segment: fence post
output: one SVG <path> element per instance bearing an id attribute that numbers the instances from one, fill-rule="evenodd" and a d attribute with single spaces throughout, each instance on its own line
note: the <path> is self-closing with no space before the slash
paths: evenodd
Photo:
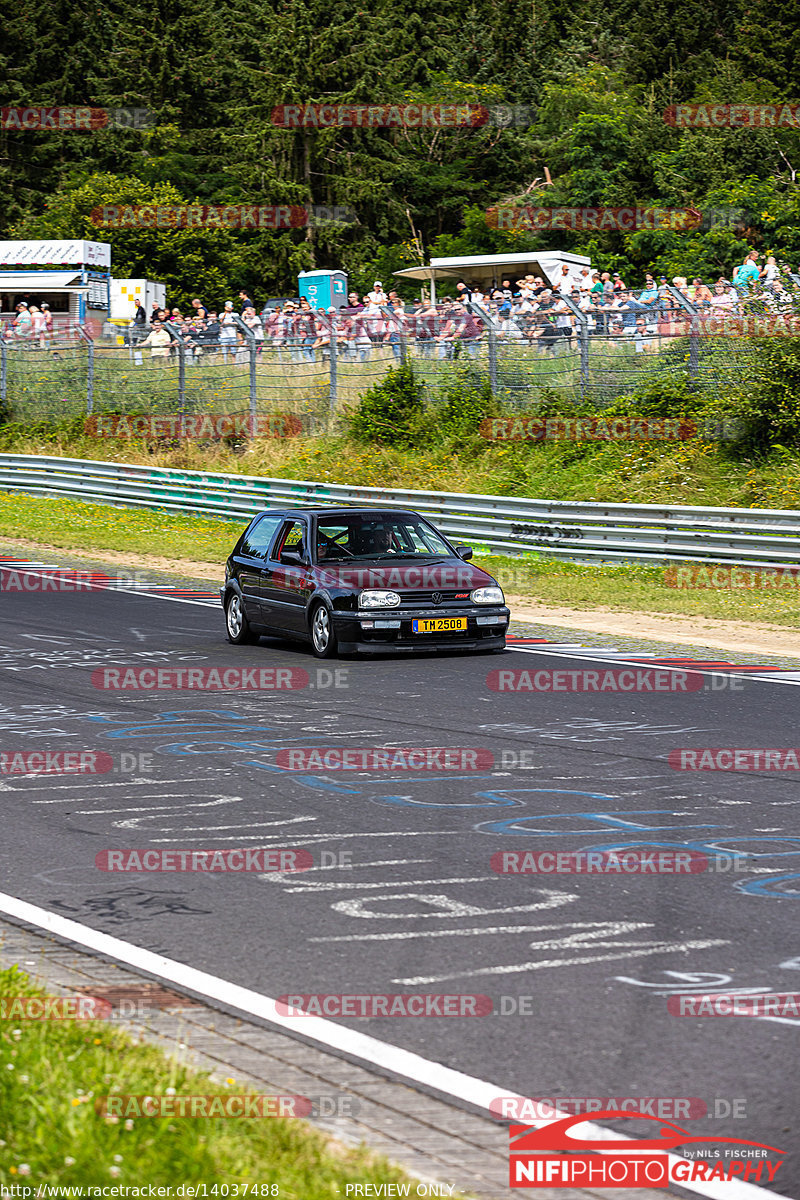
<path id="1" fill-rule="evenodd" d="M 329 390 L 329 405 L 331 417 L 334 414 L 338 399 L 338 355 L 337 334 L 338 312 L 332 316 L 326 313 L 326 319 L 328 323 L 330 336 L 329 349 L 330 353 L 329 358 L 330 381 Z"/>
<path id="2" fill-rule="evenodd" d="M 487 333 L 487 352 L 490 388 L 492 396 L 496 396 L 498 388 L 497 371 L 497 327 L 495 322 L 488 312 L 480 305 L 470 301 L 465 304 L 469 312 L 478 317 Z"/>
<path id="3" fill-rule="evenodd" d="M 255 438 L 258 426 L 257 415 L 257 376 L 256 371 L 257 359 L 256 354 L 257 346 L 254 332 L 243 320 L 239 314 L 233 313 L 235 322 L 242 332 L 248 343 L 249 355 L 249 408 L 250 436 Z"/>
<path id="4" fill-rule="evenodd" d="M 91 415 L 93 411 L 94 389 L 94 342 L 92 337 L 86 328 L 81 324 L 77 324 L 79 335 L 87 344 L 87 396 L 86 401 L 87 405 L 86 409 L 87 415 Z"/>
<path id="5" fill-rule="evenodd" d="M 585 313 L 566 295 L 561 295 L 561 299 L 575 318 L 578 335 L 578 340 L 580 360 L 580 384 L 581 398 L 585 399 L 589 386 L 589 376 L 590 372 L 589 353 L 588 319 Z"/>
<path id="6" fill-rule="evenodd" d="M 691 316 L 689 359 L 688 368 L 688 378 L 693 381 L 697 378 L 699 361 L 699 308 L 682 293 L 679 289 L 672 285 L 667 285 L 667 290 L 678 304 Z"/>
<path id="7" fill-rule="evenodd" d="M 7 399 L 7 345 L 4 337 L 0 342 L 0 402 L 5 403 Z"/>
<path id="8" fill-rule="evenodd" d="M 180 420 L 180 437 L 185 438 L 185 423 L 184 419 L 185 413 L 185 340 L 180 332 L 170 320 L 163 322 L 163 327 L 167 330 L 178 346 L 178 364 L 179 368 L 178 379 L 178 401 Z"/>
<path id="9" fill-rule="evenodd" d="M 400 361 L 401 365 L 405 366 L 408 360 L 407 331 L 403 322 L 392 309 L 387 306 L 381 306 L 381 312 L 396 325 L 399 337 L 400 351 Z"/>

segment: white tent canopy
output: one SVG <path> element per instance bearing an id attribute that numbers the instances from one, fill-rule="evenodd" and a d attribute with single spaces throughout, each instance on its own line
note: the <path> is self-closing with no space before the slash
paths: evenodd
<path id="1" fill-rule="evenodd" d="M 590 257 L 561 251 L 531 251 L 517 253 L 441 258 L 432 258 L 429 265 L 403 269 L 393 273 L 396 277 L 430 282 L 432 303 L 436 302 L 436 279 L 451 279 L 455 281 L 462 278 L 468 283 L 477 282 L 484 286 L 500 286 L 503 278 L 508 278 L 513 282 L 527 274 L 542 276 L 550 284 L 554 283 L 562 265 L 567 264 L 576 276 L 581 268 L 590 266 Z"/>
<path id="2" fill-rule="evenodd" d="M 81 283 L 81 271 L 49 272 L 23 271 L 25 272 L 0 272 L 0 292 L 19 294 L 34 292 L 59 292 L 89 291 L 89 284 Z"/>

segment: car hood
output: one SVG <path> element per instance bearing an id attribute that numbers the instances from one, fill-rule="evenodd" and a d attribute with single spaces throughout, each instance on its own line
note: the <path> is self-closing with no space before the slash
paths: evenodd
<path id="1" fill-rule="evenodd" d="M 424 560 L 402 559 L 394 563 L 369 561 L 322 563 L 315 568 L 320 585 L 339 589 L 356 590 L 367 588 L 389 589 L 400 592 L 425 590 L 458 591 L 470 591 L 478 587 L 495 585 L 495 580 L 483 570 L 458 558 L 437 563 L 428 563 Z"/>

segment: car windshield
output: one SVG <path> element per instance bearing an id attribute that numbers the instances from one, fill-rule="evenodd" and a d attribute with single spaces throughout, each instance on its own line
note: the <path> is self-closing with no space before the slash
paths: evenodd
<path id="1" fill-rule="evenodd" d="M 389 559 L 439 556 L 452 557 L 453 552 L 433 527 L 420 518 L 387 515 L 387 516 L 320 519 L 317 524 L 317 557 L 319 561 L 344 561 L 383 558 Z"/>

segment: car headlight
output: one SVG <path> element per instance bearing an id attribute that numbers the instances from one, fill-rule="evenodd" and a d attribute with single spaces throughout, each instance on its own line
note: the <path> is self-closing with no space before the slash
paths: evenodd
<path id="1" fill-rule="evenodd" d="M 384 608 L 395 607 L 399 605 L 401 601 L 400 595 L 394 591 L 370 589 L 361 592 L 359 598 L 359 607 L 368 609 L 371 608 Z"/>
<path id="2" fill-rule="evenodd" d="M 495 605 L 504 603 L 504 595 L 502 589 L 496 586 L 485 586 L 473 590 L 470 597 L 473 603 L 481 605 Z"/>

